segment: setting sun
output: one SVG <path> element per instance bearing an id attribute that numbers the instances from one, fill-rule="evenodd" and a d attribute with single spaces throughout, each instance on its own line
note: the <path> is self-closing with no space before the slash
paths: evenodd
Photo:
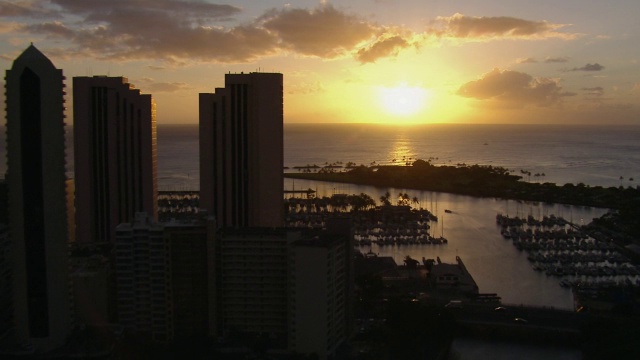
<path id="1" fill-rule="evenodd" d="M 416 87 L 410 87 L 405 84 L 400 85 L 392 88 L 384 87 L 379 89 L 379 96 L 381 101 L 381 105 L 386 112 L 393 115 L 406 116 L 415 114 L 423 109 L 428 105 L 430 98 L 430 92 L 424 88 Z"/>

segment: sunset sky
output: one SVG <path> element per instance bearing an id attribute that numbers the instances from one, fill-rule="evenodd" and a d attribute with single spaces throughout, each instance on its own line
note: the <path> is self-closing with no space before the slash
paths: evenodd
<path id="1" fill-rule="evenodd" d="M 151 93 L 156 100 L 158 123 L 197 123 L 198 94 L 223 86 L 225 72 L 282 72 L 285 80 L 285 123 L 315 122 L 436 123 L 541 123 L 640 124 L 640 1 L 544 0 L 403 0 L 282 1 L 264 0 L 0 0 L 0 68 L 10 70 L 13 60 L 32 42 L 64 72 L 71 95 L 71 77 L 101 75 L 124 76 L 144 93 Z M 72 99 L 68 94 L 68 110 Z"/>

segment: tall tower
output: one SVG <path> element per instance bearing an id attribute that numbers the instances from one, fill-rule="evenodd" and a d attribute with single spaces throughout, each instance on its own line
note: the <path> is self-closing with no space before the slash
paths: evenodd
<path id="1" fill-rule="evenodd" d="M 151 95 L 141 94 L 139 90 L 133 88 L 124 77 L 73 77 L 74 113 L 74 124 L 76 231 L 76 242 L 111 242 L 115 240 L 115 227 L 121 223 L 133 221 L 136 212 L 145 212 L 157 220 L 157 195 L 156 128 L 155 105 Z"/>
<path id="2" fill-rule="evenodd" d="M 62 70 L 56 69 L 52 62 L 31 44 L 15 61 L 11 69 L 6 71 L 7 139 L 9 219 L 9 228 L 12 248 L 14 287 L 14 319 L 18 341 L 31 343 L 40 351 L 47 351 L 63 344 L 71 329 L 68 280 L 66 199 L 65 188 L 64 88 Z"/>
<path id="3" fill-rule="evenodd" d="M 247 74 L 225 74 L 225 88 L 218 88 L 213 94 L 201 93 L 199 98 L 200 116 L 200 195 L 201 207 L 215 215 L 218 225 L 222 227 L 276 227 L 284 225 L 283 187 L 283 75 L 278 73 L 251 73 Z"/>

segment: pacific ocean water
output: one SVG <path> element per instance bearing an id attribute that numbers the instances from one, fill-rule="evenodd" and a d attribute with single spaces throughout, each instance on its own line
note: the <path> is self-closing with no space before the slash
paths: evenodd
<path id="1" fill-rule="evenodd" d="M 524 176 L 527 181 L 577 184 L 582 183 L 592 186 L 640 186 L 640 126 L 535 125 L 493 125 L 443 124 L 404 126 L 361 124 L 284 124 L 284 164 L 291 169 L 295 166 L 313 165 L 324 166 L 332 163 L 381 164 L 400 164 L 418 159 L 429 160 L 436 165 L 475 164 L 499 166 L 513 170 L 517 175 L 522 170 L 532 173 Z M 199 189 L 198 168 L 198 125 L 158 125 L 158 156 L 159 184 L 161 189 L 186 189 L 195 190 Z"/>

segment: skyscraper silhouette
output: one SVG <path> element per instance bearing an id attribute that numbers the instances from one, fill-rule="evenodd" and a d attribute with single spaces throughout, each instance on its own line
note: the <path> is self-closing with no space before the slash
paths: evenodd
<path id="1" fill-rule="evenodd" d="M 73 77 L 74 125 L 76 229 L 76 242 L 112 242 L 115 238 L 115 228 L 118 224 L 132 221 L 136 212 L 145 212 L 157 220 L 157 195 L 156 130 L 155 104 L 151 96 L 133 88 L 124 77 L 93 76 L 95 77 Z"/>
<path id="2" fill-rule="evenodd" d="M 247 74 L 225 74 L 225 88 L 217 88 L 214 94 L 201 93 L 199 98 L 200 116 L 200 206 L 215 215 L 219 227 L 276 227 L 284 225 L 283 188 L 283 75 L 278 73 L 251 73 Z"/>
<path id="3" fill-rule="evenodd" d="M 56 69 L 52 62 L 31 44 L 15 61 L 11 69 L 6 71 L 7 137 L 7 153 L 8 163 L 7 182 L 9 193 L 9 225 L 13 261 L 13 300 L 16 339 L 22 343 L 31 343 L 39 351 L 47 351 L 64 344 L 71 328 L 68 280 L 66 203 L 65 184 L 64 87 L 62 70 Z"/>

